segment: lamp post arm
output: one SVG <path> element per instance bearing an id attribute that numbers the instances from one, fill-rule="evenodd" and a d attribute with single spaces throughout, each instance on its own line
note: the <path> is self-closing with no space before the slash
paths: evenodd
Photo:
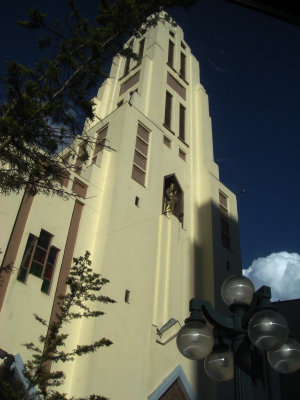
<path id="1" fill-rule="evenodd" d="M 191 317 L 198 315 L 200 311 L 212 325 L 218 329 L 232 331 L 234 328 L 234 322 L 232 317 L 226 317 L 220 314 L 214 310 L 209 301 L 206 301 L 198 299 L 192 299 L 190 302 L 190 307 Z"/>

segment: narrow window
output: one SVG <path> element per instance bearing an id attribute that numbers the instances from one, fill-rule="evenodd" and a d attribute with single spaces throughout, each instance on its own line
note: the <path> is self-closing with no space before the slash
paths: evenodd
<path id="1" fill-rule="evenodd" d="M 104 127 L 104 128 L 97 132 L 96 144 L 95 145 L 92 161 L 92 164 L 94 164 L 97 162 L 97 158 L 99 158 L 99 152 L 100 154 L 103 150 L 106 140 L 107 133 L 108 129 L 108 126 Z"/>
<path id="2" fill-rule="evenodd" d="M 185 54 L 181 52 L 180 63 L 180 77 L 183 79 L 185 79 L 186 75 L 186 58 Z"/>
<path id="3" fill-rule="evenodd" d="M 124 70 L 123 76 L 124 75 L 128 74 L 130 67 L 130 57 L 128 56 L 127 55 L 126 60 Z M 133 40 L 128 44 L 128 48 L 132 49 L 133 44 Z"/>
<path id="4" fill-rule="evenodd" d="M 171 121 L 172 103 L 172 95 L 168 92 L 166 92 L 165 112 L 165 116 L 164 123 L 167 127 L 171 129 Z"/>
<path id="5" fill-rule="evenodd" d="M 124 101 L 125 100 L 122 100 L 117 103 L 117 108 L 121 107 L 123 105 Z"/>
<path id="6" fill-rule="evenodd" d="M 185 141 L 185 111 L 186 111 L 185 107 L 181 104 L 180 103 L 179 121 L 179 138 L 183 141 Z"/>
<path id="7" fill-rule="evenodd" d="M 186 153 L 180 149 L 179 150 L 179 157 L 185 161 L 186 161 Z"/>
<path id="8" fill-rule="evenodd" d="M 75 172 L 79 175 L 80 175 L 82 171 L 82 167 L 86 160 L 88 156 L 86 148 L 87 147 L 85 143 L 84 143 L 80 145 L 79 148 L 75 165 Z"/>
<path id="9" fill-rule="evenodd" d="M 125 68 L 124 67 L 124 72 L 123 76 L 124 75 L 128 74 L 130 65 L 130 58 L 128 57 L 126 57 Z"/>
<path id="10" fill-rule="evenodd" d="M 136 196 L 135 199 L 135 204 L 138 208 L 139 204 L 139 199 L 140 201 L 139 197 Z"/>
<path id="11" fill-rule="evenodd" d="M 34 251 L 36 246 L 37 238 L 37 237 L 31 234 L 29 234 L 26 246 L 24 252 L 17 278 L 20 282 L 25 282 L 31 266 Z"/>
<path id="12" fill-rule="evenodd" d="M 220 220 L 221 224 L 221 233 L 222 245 L 228 249 L 231 249 L 230 235 L 229 226 L 229 221 L 223 217 L 222 216 Z"/>
<path id="13" fill-rule="evenodd" d="M 174 38 L 175 37 L 175 33 L 171 31 L 169 31 L 169 34 Z"/>
<path id="14" fill-rule="evenodd" d="M 227 217 L 228 217 L 228 205 L 227 201 L 228 199 L 226 195 L 223 192 L 219 191 L 219 203 L 221 214 Z"/>
<path id="15" fill-rule="evenodd" d="M 45 263 L 48 254 L 48 248 L 49 248 L 52 237 L 52 235 L 47 232 L 43 230 L 41 230 L 41 232 L 37 242 L 31 265 L 29 272 L 29 273 L 34 275 L 38 277 L 42 277 L 43 272 Z"/>
<path id="16" fill-rule="evenodd" d="M 69 182 L 70 174 L 65 168 L 71 166 L 70 157 L 71 159 L 71 154 L 69 153 L 62 157 L 61 161 L 63 165 L 63 167 L 61 170 L 60 176 L 58 177 L 58 181 L 62 186 L 67 187 L 68 187 Z"/>
<path id="17" fill-rule="evenodd" d="M 144 49 L 145 42 L 145 38 L 144 38 L 139 42 L 138 57 L 138 64 L 141 63 L 143 57 Z"/>
<path id="18" fill-rule="evenodd" d="M 57 255 L 59 251 L 60 250 L 53 246 L 51 246 L 49 252 L 48 257 L 44 271 L 43 276 L 42 275 L 43 282 L 41 287 L 41 291 L 47 294 L 49 293 L 51 283 L 55 266 Z"/>
<path id="19" fill-rule="evenodd" d="M 124 299 L 126 303 L 129 303 L 130 293 L 129 289 L 128 291 L 127 289 L 125 292 L 125 299 Z"/>
<path id="20" fill-rule="evenodd" d="M 168 55 L 168 65 L 171 67 L 173 67 L 174 57 L 174 46 L 175 46 L 173 42 L 170 40 L 169 39 Z"/>
<path id="21" fill-rule="evenodd" d="M 228 205 L 228 198 L 223 192 L 219 191 L 219 199 L 220 217 L 220 221 L 221 237 L 222 245 L 228 249 L 231 249 L 230 230 L 229 220 Z"/>
<path id="22" fill-rule="evenodd" d="M 132 174 L 132 178 L 139 183 L 144 186 L 146 177 L 147 161 L 149 142 L 149 136 L 150 132 L 142 125 L 138 123 L 138 128 L 137 133 L 135 149 L 134 154 Z"/>
<path id="23" fill-rule="evenodd" d="M 164 135 L 163 138 L 163 142 L 167 147 L 171 148 L 171 141 L 168 137 Z"/>
<path id="24" fill-rule="evenodd" d="M 181 47 L 184 49 L 186 49 L 186 45 L 181 41 Z"/>

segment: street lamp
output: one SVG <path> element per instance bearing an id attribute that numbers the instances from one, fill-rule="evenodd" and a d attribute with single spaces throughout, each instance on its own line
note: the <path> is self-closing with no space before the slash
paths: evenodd
<path id="1" fill-rule="evenodd" d="M 193 360 L 199 360 L 204 358 L 204 367 L 207 374 L 211 379 L 218 382 L 227 381 L 234 377 L 235 383 L 235 400 L 253 400 L 251 371 L 253 371 L 253 345 L 262 351 L 266 351 L 269 363 L 278 373 L 288 373 L 293 372 L 300 368 L 300 343 L 288 337 L 288 324 L 284 317 L 276 311 L 274 305 L 270 302 L 271 294 L 271 289 L 265 285 L 256 291 L 251 281 L 243 276 L 231 276 L 224 281 L 221 290 L 222 299 L 232 312 L 232 316 L 226 317 L 216 312 L 208 301 L 193 298 L 190 302 L 190 317 L 185 320 L 185 324 L 179 331 L 177 337 L 177 345 L 180 352 L 186 357 Z M 226 343 L 231 343 L 231 349 Z"/>

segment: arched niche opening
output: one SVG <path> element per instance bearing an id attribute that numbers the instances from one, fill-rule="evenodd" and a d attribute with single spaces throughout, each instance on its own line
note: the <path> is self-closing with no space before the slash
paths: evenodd
<path id="1" fill-rule="evenodd" d="M 170 175 L 164 177 L 163 196 L 162 213 L 166 215 L 170 213 L 174 215 L 183 224 L 184 210 L 184 193 L 174 173 Z"/>

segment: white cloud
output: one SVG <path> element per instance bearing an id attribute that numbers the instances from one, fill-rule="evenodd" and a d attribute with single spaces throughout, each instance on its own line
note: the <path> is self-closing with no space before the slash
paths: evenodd
<path id="1" fill-rule="evenodd" d="M 264 285 L 272 287 L 272 301 L 283 300 L 288 300 L 300 298 L 300 255 L 296 253 L 280 252 L 278 253 L 273 253 L 265 257 L 262 257 L 254 260 L 249 268 L 243 271 L 243 275 L 252 280 L 256 290 Z"/>

